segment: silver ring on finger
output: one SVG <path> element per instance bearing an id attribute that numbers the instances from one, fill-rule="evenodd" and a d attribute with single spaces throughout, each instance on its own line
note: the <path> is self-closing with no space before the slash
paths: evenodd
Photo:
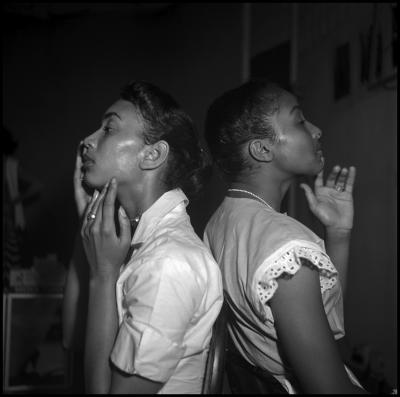
<path id="1" fill-rule="evenodd" d="M 340 185 L 336 185 L 335 188 L 335 190 L 339 192 L 343 192 L 344 191 L 344 187 Z"/>
<path id="2" fill-rule="evenodd" d="M 92 212 L 90 212 L 87 216 L 87 220 L 89 221 L 93 221 L 96 217 L 96 214 Z"/>

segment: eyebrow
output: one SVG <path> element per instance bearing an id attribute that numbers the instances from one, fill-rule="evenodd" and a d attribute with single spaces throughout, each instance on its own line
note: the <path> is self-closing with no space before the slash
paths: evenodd
<path id="1" fill-rule="evenodd" d="M 299 105 L 295 105 L 290 111 L 290 115 L 291 114 L 296 110 L 302 111 L 301 110 Z"/>
<path id="2" fill-rule="evenodd" d="M 115 116 L 121 120 L 122 121 L 121 117 L 115 112 L 108 112 L 105 114 L 104 115 L 102 119 L 104 122 L 104 120 L 109 118 L 113 116 Z"/>

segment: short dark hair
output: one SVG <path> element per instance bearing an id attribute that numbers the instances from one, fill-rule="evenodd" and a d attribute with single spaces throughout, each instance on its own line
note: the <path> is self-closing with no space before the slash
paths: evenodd
<path id="1" fill-rule="evenodd" d="M 205 125 L 205 137 L 213 159 L 230 182 L 235 181 L 239 175 L 243 174 L 246 170 L 251 171 L 252 166 L 243 152 L 243 146 L 252 139 L 269 137 L 273 141 L 278 139 L 269 118 L 279 110 L 279 97 L 285 90 L 275 83 L 264 81 L 250 81 L 240 86 L 228 91 L 214 101 L 208 109 Z"/>
<path id="2" fill-rule="evenodd" d="M 164 139 L 169 145 L 169 152 L 166 171 L 164 177 L 164 182 L 167 189 L 181 188 L 187 196 L 193 196 L 200 191 L 205 180 L 211 172 L 211 162 L 206 153 L 201 146 L 199 137 L 192 120 L 181 108 L 171 95 L 165 92 L 155 85 L 142 81 L 132 81 L 122 89 L 120 97 L 132 103 L 144 120 L 144 128 L 143 135 L 145 144 L 153 144 Z"/>

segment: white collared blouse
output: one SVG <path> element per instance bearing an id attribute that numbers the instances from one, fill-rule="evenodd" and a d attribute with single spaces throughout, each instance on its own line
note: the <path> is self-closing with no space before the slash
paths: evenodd
<path id="1" fill-rule="evenodd" d="M 209 250 L 195 233 L 186 210 L 188 199 L 179 188 L 164 193 L 142 216 L 132 239 L 133 252 L 129 261 L 121 269 L 116 288 L 116 296 L 119 320 L 119 329 L 111 355 L 112 362 L 121 370 L 130 374 L 136 374 L 154 381 L 165 382 L 159 393 L 201 393 L 207 355 L 213 325 L 220 311 L 223 299 L 221 273 Z"/>

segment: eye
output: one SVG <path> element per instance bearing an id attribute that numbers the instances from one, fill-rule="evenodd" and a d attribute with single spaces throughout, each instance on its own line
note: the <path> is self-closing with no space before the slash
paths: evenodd
<path id="1" fill-rule="evenodd" d="M 297 117 L 298 123 L 303 125 L 307 122 L 306 121 L 305 117 L 303 113 L 299 108 L 297 111 Z"/>
<path id="2" fill-rule="evenodd" d="M 111 131 L 111 127 L 109 125 L 105 125 L 103 128 L 103 131 L 106 133 L 104 134 L 109 134 Z"/>

